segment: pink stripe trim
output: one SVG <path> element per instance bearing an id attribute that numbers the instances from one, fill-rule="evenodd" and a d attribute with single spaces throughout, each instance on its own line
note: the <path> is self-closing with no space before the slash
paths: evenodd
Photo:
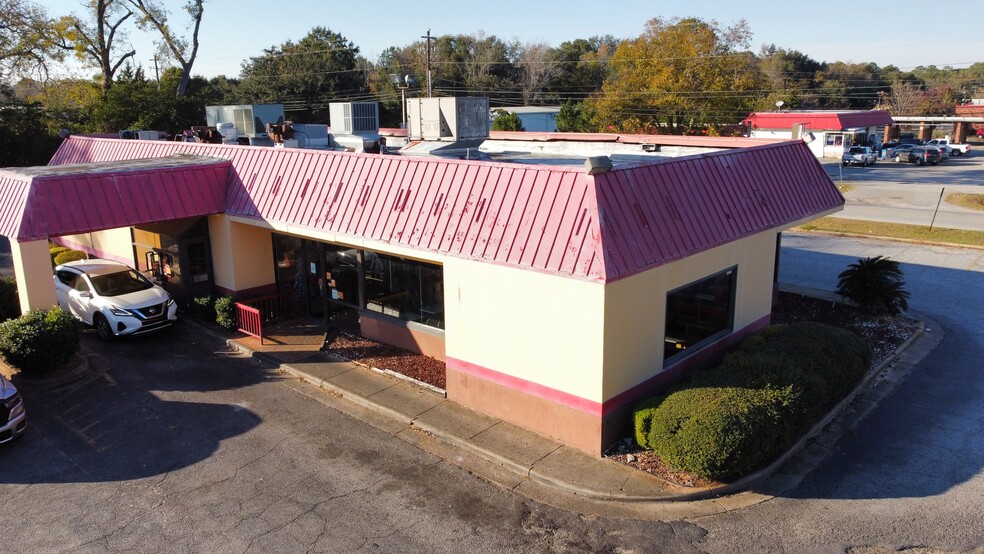
<path id="1" fill-rule="evenodd" d="M 447 356 L 446 361 L 447 368 L 462 373 L 528 394 L 558 404 L 598 417 L 602 415 L 602 403 L 580 397 L 536 383 L 513 376 L 501 373 L 475 364 Z"/>
<path id="2" fill-rule="evenodd" d="M 596 402 L 514 376 L 501 373 L 485 367 L 447 356 L 446 363 L 448 369 L 456 371 L 509 388 L 598 417 L 609 414 L 636 402 L 643 396 L 672 381 L 723 354 L 727 349 L 749 335 L 767 325 L 771 319 L 770 313 L 749 325 L 703 348 L 693 355 L 673 365 L 650 378 L 622 392 L 602 403 Z"/>

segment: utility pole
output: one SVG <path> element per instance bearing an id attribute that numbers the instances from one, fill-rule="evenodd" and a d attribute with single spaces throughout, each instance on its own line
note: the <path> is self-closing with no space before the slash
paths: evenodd
<path id="1" fill-rule="evenodd" d="M 155 54 L 153 59 L 154 63 L 155 71 L 155 75 L 157 83 L 157 87 L 159 91 L 160 88 L 160 79 L 159 75 L 158 56 Z"/>
<path id="2" fill-rule="evenodd" d="M 431 32 L 429 28 L 425 36 L 421 36 L 420 38 L 426 39 L 427 75 L 427 96 L 432 97 L 432 82 L 431 59 L 431 41 L 436 40 L 436 38 L 431 36 Z"/>

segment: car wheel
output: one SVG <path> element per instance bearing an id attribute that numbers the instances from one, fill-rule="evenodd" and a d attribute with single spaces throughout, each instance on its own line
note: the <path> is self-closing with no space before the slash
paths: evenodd
<path id="1" fill-rule="evenodd" d="M 95 314 L 93 323 L 97 334 L 101 340 L 108 341 L 112 340 L 114 338 L 114 334 L 108 320 L 101 314 Z"/>
<path id="2" fill-rule="evenodd" d="M 916 158 L 916 165 L 920 166 L 923 165 L 924 162 L 922 158 Z"/>
<path id="3" fill-rule="evenodd" d="M 896 155 L 895 160 L 896 163 L 900 163 L 903 161 L 901 155 Z"/>

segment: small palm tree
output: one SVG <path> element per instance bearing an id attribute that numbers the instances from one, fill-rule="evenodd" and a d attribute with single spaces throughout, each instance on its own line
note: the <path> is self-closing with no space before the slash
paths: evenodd
<path id="1" fill-rule="evenodd" d="M 910 293 L 903 288 L 905 284 L 899 262 L 880 256 L 859 259 L 857 263 L 850 264 L 847 269 L 839 274 L 837 289 L 838 294 L 853 301 L 863 310 L 870 313 L 896 315 L 907 309 Z"/>

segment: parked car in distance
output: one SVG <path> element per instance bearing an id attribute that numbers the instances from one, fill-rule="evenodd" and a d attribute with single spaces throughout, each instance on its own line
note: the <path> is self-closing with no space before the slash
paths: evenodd
<path id="1" fill-rule="evenodd" d="M 0 374 L 0 444 L 10 442 L 23 434 L 26 429 L 26 412 L 22 398 L 13 384 Z"/>
<path id="2" fill-rule="evenodd" d="M 873 150 L 867 146 L 853 146 L 844 152 L 842 159 L 843 165 L 861 165 L 866 167 L 877 162 L 877 157 Z"/>
<path id="3" fill-rule="evenodd" d="M 134 269 L 124 264 L 109 260 L 90 259 L 70 262 L 56 266 L 54 277 L 57 301 L 60 307 L 94 328 L 101 339 L 110 340 L 117 336 L 136 335 L 165 328 L 177 320 L 177 306 L 170 294 Z"/>
<path id="4" fill-rule="evenodd" d="M 953 156 L 962 156 L 968 152 L 970 152 L 970 144 L 961 144 L 950 141 L 950 137 L 945 137 L 940 139 L 933 139 L 925 144 L 937 144 L 949 147 Z"/>
<path id="5" fill-rule="evenodd" d="M 960 156 L 970 151 L 971 146 L 968 144 L 960 144 L 951 142 L 949 137 L 939 139 L 934 139 L 927 142 L 927 144 L 944 146 L 950 149 L 951 156 Z"/>
<path id="6" fill-rule="evenodd" d="M 910 162 L 919 165 L 927 164 L 932 165 L 938 164 L 941 160 L 940 152 L 936 147 L 916 146 L 910 148 L 901 150 L 897 148 L 893 155 L 896 162 Z"/>

